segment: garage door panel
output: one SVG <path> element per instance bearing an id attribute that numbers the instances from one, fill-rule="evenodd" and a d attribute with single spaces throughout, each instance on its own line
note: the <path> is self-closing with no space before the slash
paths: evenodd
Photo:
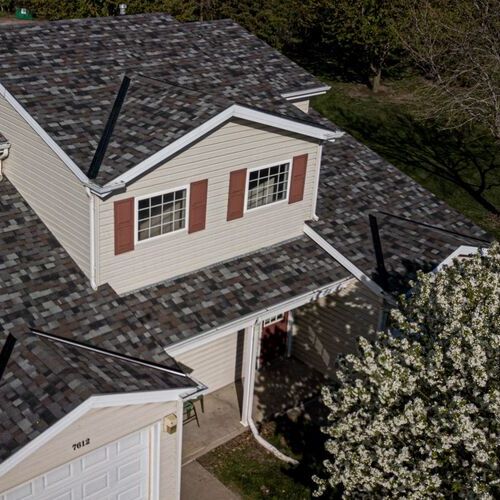
<path id="1" fill-rule="evenodd" d="M 149 474 L 149 430 L 144 430 L 125 437 L 114 443 L 97 449 L 69 463 L 52 470 L 0 496 L 0 500 L 140 500 L 144 500 L 148 497 Z"/>

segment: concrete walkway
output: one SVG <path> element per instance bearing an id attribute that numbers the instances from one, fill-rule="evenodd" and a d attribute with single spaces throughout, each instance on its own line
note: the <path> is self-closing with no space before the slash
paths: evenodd
<path id="1" fill-rule="evenodd" d="M 239 500 L 241 497 L 232 492 L 196 460 L 186 465 L 182 468 L 181 495 L 181 500 Z"/>

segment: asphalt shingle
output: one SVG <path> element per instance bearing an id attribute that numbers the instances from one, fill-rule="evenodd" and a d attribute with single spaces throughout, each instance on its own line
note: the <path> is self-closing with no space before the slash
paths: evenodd
<path id="1" fill-rule="evenodd" d="M 409 280 L 414 278 L 417 269 L 431 270 L 446 258 L 460 245 L 483 246 L 490 238 L 487 233 L 365 146 L 346 133 L 342 138 L 327 143 L 323 146 L 322 165 L 317 210 L 320 220 L 307 223 L 349 260 L 368 275 L 378 280 L 375 256 L 368 215 L 372 213 L 377 217 L 386 267 L 390 278 L 390 287 L 396 291 L 406 288 Z M 408 219 L 460 234 L 455 235 L 420 225 L 399 218 Z M 313 110 L 318 119 L 333 125 Z"/>
<path id="2" fill-rule="evenodd" d="M 300 67 L 230 20 L 193 23 L 177 23 L 167 14 L 146 15 L 40 23 L 27 26 L 0 26 L 0 81 L 79 167 L 86 173 L 104 128 L 124 74 L 132 78 L 132 86 L 126 98 L 108 151 L 95 182 L 105 184 L 232 104 L 236 103 L 304 122 L 315 122 L 312 118 L 281 97 L 282 93 L 325 86 Z M 163 85 L 144 80 L 141 76 L 161 81 Z"/>

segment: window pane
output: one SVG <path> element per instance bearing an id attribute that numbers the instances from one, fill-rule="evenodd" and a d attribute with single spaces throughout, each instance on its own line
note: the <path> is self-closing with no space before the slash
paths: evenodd
<path id="1" fill-rule="evenodd" d="M 166 203 L 173 202 L 174 198 L 174 193 L 169 193 L 164 195 L 163 196 L 163 203 Z"/>
<path id="2" fill-rule="evenodd" d="M 149 230 L 144 230 L 146 231 L 139 231 L 138 238 L 139 241 L 143 240 L 149 237 Z"/>
<path id="3" fill-rule="evenodd" d="M 150 211 L 148 207 L 147 209 L 141 210 L 139 210 L 139 212 L 138 219 L 141 220 L 149 218 L 150 214 Z"/>
<path id="4" fill-rule="evenodd" d="M 158 205 L 162 203 L 162 196 L 156 196 L 152 198 L 151 199 L 151 206 L 153 206 Z"/>
<path id="5" fill-rule="evenodd" d="M 143 200 L 139 201 L 138 220 L 138 239 L 139 241 L 175 231 L 185 228 L 186 223 L 185 219 L 186 215 L 186 203 L 187 191 L 183 189 L 175 192 L 159 195 L 147 200 Z"/>
<path id="6" fill-rule="evenodd" d="M 250 172 L 248 185 L 247 208 L 251 209 L 285 199 L 287 194 L 287 185 L 289 164 L 285 163 L 261 169 L 256 171 Z"/>

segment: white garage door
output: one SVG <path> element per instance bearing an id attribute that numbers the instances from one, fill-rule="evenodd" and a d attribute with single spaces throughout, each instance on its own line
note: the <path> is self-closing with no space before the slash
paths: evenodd
<path id="1" fill-rule="evenodd" d="M 135 500 L 148 498 L 149 480 L 149 430 L 144 430 L 129 435 L 109 445 L 97 449 L 88 454 L 44 474 L 10 491 L 0 495 L 0 500 Z"/>

